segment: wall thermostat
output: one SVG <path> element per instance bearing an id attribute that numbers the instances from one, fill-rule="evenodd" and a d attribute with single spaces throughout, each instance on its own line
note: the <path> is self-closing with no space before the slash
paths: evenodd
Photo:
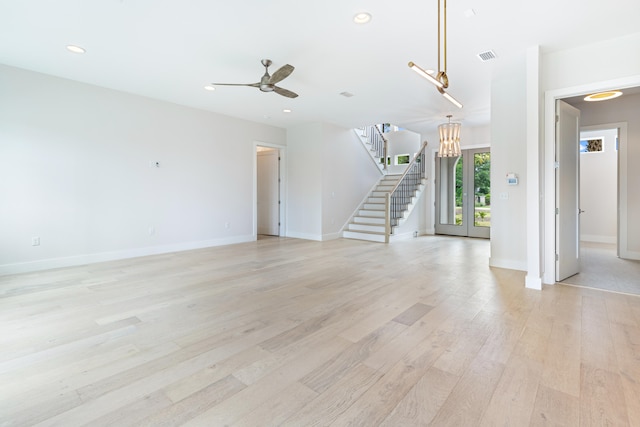
<path id="1" fill-rule="evenodd" d="M 507 173 L 506 177 L 507 179 L 507 184 L 510 185 L 517 185 L 518 183 L 518 178 L 516 174 L 514 173 Z"/>

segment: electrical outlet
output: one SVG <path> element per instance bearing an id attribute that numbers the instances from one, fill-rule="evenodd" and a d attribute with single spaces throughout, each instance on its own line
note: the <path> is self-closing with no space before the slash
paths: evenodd
<path id="1" fill-rule="evenodd" d="M 32 237 L 32 246 L 39 246 L 40 244 L 40 237 Z"/>

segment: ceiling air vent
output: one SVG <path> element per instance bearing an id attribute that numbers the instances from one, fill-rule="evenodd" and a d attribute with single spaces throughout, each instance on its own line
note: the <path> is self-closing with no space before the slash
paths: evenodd
<path id="1" fill-rule="evenodd" d="M 485 62 L 496 58 L 496 53 L 491 50 L 487 50 L 489 51 L 482 52 L 477 55 L 481 61 Z"/>

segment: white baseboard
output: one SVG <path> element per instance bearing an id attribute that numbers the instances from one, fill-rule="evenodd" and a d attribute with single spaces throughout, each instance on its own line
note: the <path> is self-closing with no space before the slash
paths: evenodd
<path id="1" fill-rule="evenodd" d="M 489 261 L 489 265 L 492 267 L 502 268 L 507 269 L 523 271 L 527 271 L 526 261 L 511 260 L 492 257 L 490 257 Z"/>
<path id="2" fill-rule="evenodd" d="M 87 254 L 56 258 L 52 258 L 27 262 L 0 265 L 0 276 L 6 275 L 32 272 L 67 267 L 110 261 L 153 255 L 190 250 L 248 242 L 256 240 L 255 236 L 237 236 L 229 238 L 202 241 L 188 242 L 166 245 L 137 248 L 115 251 Z"/>
<path id="3" fill-rule="evenodd" d="M 338 231 L 340 232 L 331 233 L 322 235 L 322 241 L 333 240 L 338 239 L 342 237 L 342 231 Z"/>
<path id="4" fill-rule="evenodd" d="M 322 241 L 324 236 L 320 235 L 315 235 L 311 234 L 294 232 L 288 231 L 286 235 L 286 237 L 296 238 L 300 239 L 318 241 Z"/>
<path id="5" fill-rule="evenodd" d="M 397 241 L 408 240 L 416 237 L 418 236 L 414 236 L 415 231 L 410 231 L 408 232 L 392 234 L 390 237 L 390 241 L 392 242 Z"/>

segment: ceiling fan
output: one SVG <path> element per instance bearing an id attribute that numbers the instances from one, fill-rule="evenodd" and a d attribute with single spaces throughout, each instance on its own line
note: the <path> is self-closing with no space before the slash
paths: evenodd
<path id="1" fill-rule="evenodd" d="M 290 98 L 295 98 L 299 95 L 287 89 L 285 89 L 275 85 L 286 78 L 294 71 L 294 67 L 288 64 L 281 67 L 272 74 L 274 75 L 269 75 L 268 68 L 273 62 L 269 59 L 262 59 L 261 62 L 265 69 L 265 73 L 259 82 L 250 84 L 217 83 L 212 83 L 212 85 L 241 86 L 257 87 L 264 92 L 275 92 L 280 95 Z"/>

